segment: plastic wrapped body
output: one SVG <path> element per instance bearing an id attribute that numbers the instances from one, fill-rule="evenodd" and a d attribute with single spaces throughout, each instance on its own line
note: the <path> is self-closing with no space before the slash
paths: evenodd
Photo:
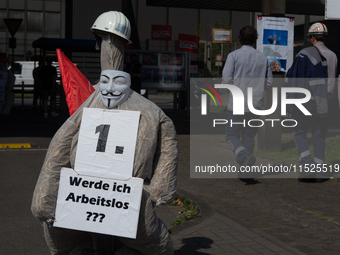
<path id="1" fill-rule="evenodd" d="M 154 209 L 156 204 L 163 202 L 167 203 L 172 201 L 176 192 L 178 151 L 177 146 L 177 138 L 173 122 L 153 103 L 136 93 L 131 91 L 129 99 L 122 104 L 117 106 L 117 110 L 141 111 L 136 145 L 133 172 L 133 177 L 138 177 L 144 179 L 144 189 L 142 199 L 136 239 L 119 238 L 125 245 L 144 254 L 173 254 L 172 243 L 165 225 L 157 217 Z M 67 167 L 74 168 L 79 130 L 84 107 L 99 108 L 105 108 L 101 100 L 98 88 L 75 113 L 65 122 L 52 139 L 33 195 L 32 208 L 33 215 L 41 221 L 54 218 L 61 167 Z M 78 254 L 88 243 L 88 233 L 55 228 L 45 228 L 46 240 L 52 254 Z"/>

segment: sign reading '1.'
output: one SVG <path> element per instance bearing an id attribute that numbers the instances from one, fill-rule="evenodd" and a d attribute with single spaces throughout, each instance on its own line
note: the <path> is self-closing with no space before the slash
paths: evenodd
<path id="1" fill-rule="evenodd" d="M 135 149 L 140 115 L 140 111 L 128 111 L 106 110 L 94 108 L 84 108 L 80 130 L 75 163 L 75 170 L 79 175 L 83 175 L 107 178 L 126 180 L 132 176 Z"/>
<path id="2" fill-rule="evenodd" d="M 77 230 L 118 236 L 130 238 L 136 238 L 139 214 L 143 185 L 143 179 L 130 177 L 127 181 L 93 177 L 78 175 L 73 169 L 67 168 L 62 168 L 61 172 L 55 218 L 54 227 L 58 227 Z"/>

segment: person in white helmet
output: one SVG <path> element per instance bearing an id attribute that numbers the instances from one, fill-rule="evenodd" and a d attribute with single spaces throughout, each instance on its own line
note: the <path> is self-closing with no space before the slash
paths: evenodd
<path id="1" fill-rule="evenodd" d="M 322 23 L 318 22 L 311 25 L 308 31 L 309 41 L 311 46 L 315 46 L 325 58 L 327 60 L 328 80 L 328 93 L 330 94 L 334 93 L 336 82 L 335 78 L 337 77 L 337 62 L 338 62 L 336 54 L 325 46 L 325 42 L 326 38 L 328 35 L 328 31 L 327 27 Z"/>
<path id="2" fill-rule="evenodd" d="M 297 55 L 291 67 L 286 74 L 287 79 L 286 86 L 293 87 L 301 87 L 309 90 L 311 94 L 311 100 L 303 104 L 311 115 L 306 115 L 297 108 L 289 107 L 288 109 L 292 114 L 292 118 L 296 120 L 297 124 L 294 128 L 294 137 L 298 152 L 302 172 L 299 177 L 299 181 L 310 182 L 322 182 L 326 180 L 325 174 L 322 174 L 325 170 L 324 160 L 325 156 L 325 142 L 328 126 L 328 120 L 329 116 L 331 95 L 334 91 L 336 70 L 337 66 L 337 56 L 323 44 L 328 33 L 327 27 L 321 23 L 315 23 L 310 27 L 308 32 L 309 40 L 311 46 L 300 51 Z M 307 140 L 307 133 L 310 126 L 313 138 L 314 151 L 312 157 Z M 303 97 L 301 93 L 289 93 L 288 98 L 299 98 Z"/>
<path id="3" fill-rule="evenodd" d="M 172 121 L 166 116 L 162 110 L 153 103 L 130 89 L 130 84 L 119 85 L 119 90 L 108 89 L 105 79 L 105 74 L 108 78 L 113 69 L 120 76 L 130 80 L 130 74 L 122 72 L 123 66 L 124 44 L 130 43 L 130 25 L 128 20 L 121 12 L 105 12 L 98 17 L 91 29 L 95 34 L 97 41 L 97 45 L 101 50 L 101 66 L 104 77 L 96 87 L 95 91 L 63 125 L 54 136 L 50 144 L 34 193 L 31 209 L 34 216 L 44 222 L 45 239 L 52 254 L 83 254 L 84 248 L 93 249 L 95 242 L 101 252 L 112 252 L 112 238 L 104 235 L 97 235 L 97 241 L 92 243 L 91 233 L 52 227 L 55 210 L 60 171 L 63 166 L 74 168 L 80 124 L 84 107 L 136 111 L 140 111 L 141 115 L 139 122 L 133 169 L 133 177 L 144 178 L 144 184 L 136 239 L 122 238 L 117 237 L 124 246 L 114 253 L 115 255 L 128 254 L 173 254 L 174 250 L 172 242 L 165 224 L 156 216 L 155 206 L 171 202 L 176 192 L 178 152 L 176 132 Z"/>

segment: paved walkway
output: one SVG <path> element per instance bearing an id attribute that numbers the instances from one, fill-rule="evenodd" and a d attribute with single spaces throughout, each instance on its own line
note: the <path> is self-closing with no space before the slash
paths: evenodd
<path id="1" fill-rule="evenodd" d="M 201 223 L 180 232 L 172 236 L 172 239 L 176 250 L 175 254 L 181 255 L 202 254 L 231 254 L 235 255 L 242 254 L 263 254 L 267 255 L 278 254 L 284 255 L 293 254 L 303 254 L 297 250 L 274 238 L 257 229 L 250 230 L 221 215 L 216 213 L 210 218 Z"/>
<path id="2" fill-rule="evenodd" d="M 303 254 L 294 248 L 269 235 L 258 229 L 248 228 L 237 223 L 230 219 L 223 216 L 215 211 L 204 202 L 197 199 L 193 196 L 195 191 L 190 192 L 190 187 L 188 187 L 185 194 L 187 198 L 192 199 L 202 209 L 200 217 L 176 227 L 171 227 L 168 222 L 167 225 L 171 232 L 171 236 L 175 247 L 175 254 L 187 255 L 196 254 L 235 254 Z M 7 122 L 3 122 L 2 127 L 5 131 L 11 131 L 12 135 L 1 142 L 20 142 L 24 136 L 35 137 L 45 137 L 44 142 L 58 129 L 63 122 L 62 116 L 58 118 L 46 120 L 42 119 L 40 115 L 35 118 L 31 116 L 20 115 L 20 118 L 10 116 L 3 119 Z M 164 217 L 168 220 L 174 220 L 177 212 L 170 213 L 164 208 L 158 208 L 160 218 Z M 184 125 L 176 127 L 178 132 L 187 133 L 189 121 L 186 119 Z M 180 165 L 188 171 L 188 167 L 180 161 Z M 183 188 L 184 182 L 179 181 L 179 188 Z M 40 146 L 43 142 L 39 141 L 36 146 Z M 246 209 L 251 211 L 251 205 Z M 182 159 L 184 157 L 182 152 Z"/>
<path id="3" fill-rule="evenodd" d="M 220 255 L 229 254 L 233 255 L 248 254 L 260 254 L 269 255 L 280 254 L 284 255 L 293 254 L 303 254 L 296 249 L 273 237 L 258 229 L 249 229 L 218 213 L 201 199 L 179 188 L 178 194 L 194 201 L 196 205 L 200 208 L 200 215 L 196 218 L 174 227 L 171 226 L 174 219 L 179 216 L 180 207 L 167 205 L 156 208 L 157 216 L 165 222 L 171 234 L 174 245 L 175 251 L 174 255 L 192 255 L 196 254 L 201 255 Z"/>

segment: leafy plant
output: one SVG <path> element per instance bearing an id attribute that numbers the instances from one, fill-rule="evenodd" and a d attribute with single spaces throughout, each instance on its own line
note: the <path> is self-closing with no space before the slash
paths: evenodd
<path id="1" fill-rule="evenodd" d="M 176 195 L 174 202 L 171 203 L 171 204 L 176 206 L 180 206 L 182 210 L 178 212 L 183 215 L 183 217 L 179 217 L 175 220 L 173 221 L 172 225 L 175 226 L 194 218 L 198 216 L 199 212 L 199 208 L 192 202 L 193 201 L 188 199 L 184 196 L 180 196 Z"/>
<path id="2" fill-rule="evenodd" d="M 215 21 L 213 22 L 212 27 L 215 28 L 220 28 L 231 29 L 233 27 L 230 20 L 226 21 L 225 21 L 223 17 L 221 20 L 221 22 Z"/>

